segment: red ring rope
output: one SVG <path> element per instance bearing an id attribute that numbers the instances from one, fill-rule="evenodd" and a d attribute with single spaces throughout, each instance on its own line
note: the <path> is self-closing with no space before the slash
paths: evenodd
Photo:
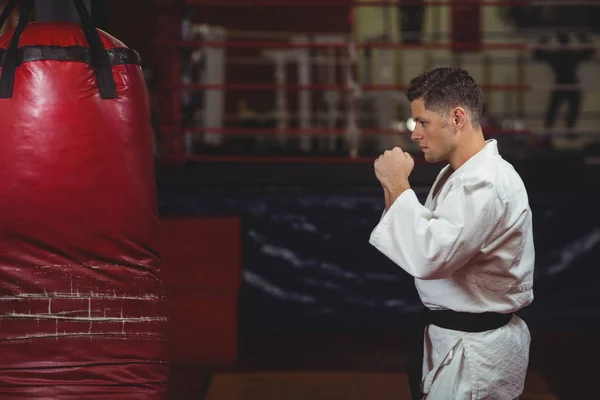
<path id="1" fill-rule="evenodd" d="M 400 3 L 395 1 L 377 1 L 359 0 L 355 1 L 341 0 L 332 0 L 324 1 L 312 0 L 308 1 L 280 0 L 259 0 L 251 1 L 229 0 L 188 0 L 188 5 L 202 7 L 216 7 L 220 6 L 225 7 L 398 7 L 417 6 L 434 7 L 447 6 L 458 7 L 463 6 L 468 7 L 472 7 L 474 0 L 450 0 L 442 1 L 436 0 L 432 1 L 418 0 L 404 0 Z M 478 1 L 477 5 L 485 7 L 518 6 L 540 7 L 549 6 L 557 6 L 566 7 L 588 5 L 599 5 L 591 1 L 581 1 L 576 0 L 570 1 L 551 1 L 503 0 L 489 0 L 487 1 Z"/>
<path id="2" fill-rule="evenodd" d="M 245 41 L 181 41 L 177 42 L 169 41 L 158 41 L 154 43 L 155 46 L 164 47 L 205 47 L 228 48 L 246 48 L 293 49 L 304 48 L 308 49 L 319 48 L 341 48 L 346 49 L 350 43 L 295 43 L 281 40 L 277 41 L 262 41 L 249 40 Z M 351 43 L 359 49 L 369 48 L 376 49 L 394 49 L 398 50 L 407 49 L 428 49 L 432 50 L 439 49 L 467 49 L 471 48 L 475 45 L 484 50 L 525 50 L 529 48 L 528 44 L 518 43 L 428 43 L 410 45 L 398 43 L 374 42 L 366 42 L 362 43 Z"/>
<path id="3" fill-rule="evenodd" d="M 173 162 L 207 162 L 230 163 L 245 163 L 249 162 L 256 163 L 303 163 L 310 164 L 314 163 L 339 164 L 356 164 L 373 163 L 377 157 L 358 157 L 352 158 L 340 156 L 250 156 L 231 156 L 221 155 L 217 156 L 201 155 L 192 156 L 180 155 L 173 155 L 168 158 Z M 418 156 L 414 158 L 416 164 L 424 164 L 425 160 Z"/>
<path id="4" fill-rule="evenodd" d="M 292 91 L 300 91 L 304 90 L 313 91 L 323 90 L 342 91 L 348 89 L 346 85 L 336 84 L 285 84 L 251 83 L 226 83 L 224 84 L 180 84 L 162 85 L 158 87 L 163 90 L 181 89 L 216 90 L 257 91 L 273 91 L 277 90 Z M 525 84 L 491 84 L 487 85 L 480 85 L 483 90 L 498 91 L 528 91 L 532 89 L 531 85 Z M 373 84 L 375 85 L 360 85 L 361 91 L 403 91 L 407 89 L 407 85 Z"/>
<path id="5" fill-rule="evenodd" d="M 204 133 L 231 135 L 311 135 L 347 135 L 347 128 L 254 128 L 232 127 L 192 127 L 170 126 L 161 126 L 162 132 L 179 133 L 183 132 Z M 401 131 L 394 129 L 359 128 L 361 135 L 370 136 L 401 135 L 410 135 L 411 131 Z M 532 133 L 528 130 L 498 130 L 497 132 L 485 131 L 489 134 L 518 135 L 524 135 Z"/>

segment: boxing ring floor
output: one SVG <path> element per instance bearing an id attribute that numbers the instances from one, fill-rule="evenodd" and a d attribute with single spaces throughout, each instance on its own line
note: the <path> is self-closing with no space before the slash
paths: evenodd
<path id="1" fill-rule="evenodd" d="M 336 372 L 323 373 L 315 372 L 297 372 L 295 373 L 264 373 L 242 374 L 217 374 L 213 379 L 206 396 L 206 400 L 271 399 L 303 400 L 307 399 L 382 400 L 394 399 L 401 400 L 410 400 L 409 389 L 406 376 L 402 373 L 358 373 Z M 528 379 L 527 388 L 521 398 L 525 400 L 557 400 L 557 397 L 551 394 L 543 380 L 539 375 L 531 373 Z"/>
<path id="2" fill-rule="evenodd" d="M 183 365 L 174 365 L 172 371 L 170 399 L 190 400 L 287 399 L 291 400 L 320 399 L 410 399 L 404 372 L 405 351 L 403 338 L 390 335 L 354 336 L 345 334 L 310 335 L 288 335 L 244 337 L 240 339 L 241 346 L 238 366 L 233 370 L 210 371 L 199 366 Z M 592 388 L 588 385 L 600 372 L 594 361 L 600 355 L 600 347 L 597 334 L 542 333 L 533 335 L 530 366 L 522 399 L 533 400 L 573 399 L 590 398 Z"/>

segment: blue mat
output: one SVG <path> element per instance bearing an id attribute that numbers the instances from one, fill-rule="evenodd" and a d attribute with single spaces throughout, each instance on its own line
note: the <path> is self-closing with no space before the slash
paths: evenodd
<path id="1" fill-rule="evenodd" d="M 340 190 L 292 189 L 192 189 L 159 187 L 159 205 L 162 216 L 234 215 L 243 218 L 243 287 L 240 299 L 240 328 L 247 332 L 352 331 L 373 330 L 402 331 L 414 316 L 420 305 L 411 277 L 368 244 L 369 235 L 381 216 L 383 205 L 381 191 L 370 188 L 357 188 Z M 532 330 L 588 331 L 600 329 L 600 252 L 600 192 L 582 189 L 565 191 L 530 190 L 530 201 L 533 212 L 536 250 L 535 302 L 520 313 Z M 418 190 L 419 197 L 424 201 L 426 190 Z"/>

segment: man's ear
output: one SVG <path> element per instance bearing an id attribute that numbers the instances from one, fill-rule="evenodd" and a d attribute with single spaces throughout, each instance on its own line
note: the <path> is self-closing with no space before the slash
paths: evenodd
<path id="1" fill-rule="evenodd" d="M 467 122 L 467 114 L 464 108 L 460 107 L 455 107 L 452 111 L 451 115 L 453 124 L 456 129 L 462 129 L 465 125 Z"/>

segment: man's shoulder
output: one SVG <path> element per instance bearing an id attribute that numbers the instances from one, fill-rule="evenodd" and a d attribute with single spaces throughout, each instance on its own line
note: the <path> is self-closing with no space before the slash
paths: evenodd
<path id="1" fill-rule="evenodd" d="M 521 193 L 525 193 L 525 186 L 521 177 L 512 164 L 501 157 L 488 158 L 482 162 L 475 168 L 469 170 L 461 176 L 461 185 L 471 189 L 485 188 L 496 194 L 502 199 L 507 200 L 516 194 Z"/>

